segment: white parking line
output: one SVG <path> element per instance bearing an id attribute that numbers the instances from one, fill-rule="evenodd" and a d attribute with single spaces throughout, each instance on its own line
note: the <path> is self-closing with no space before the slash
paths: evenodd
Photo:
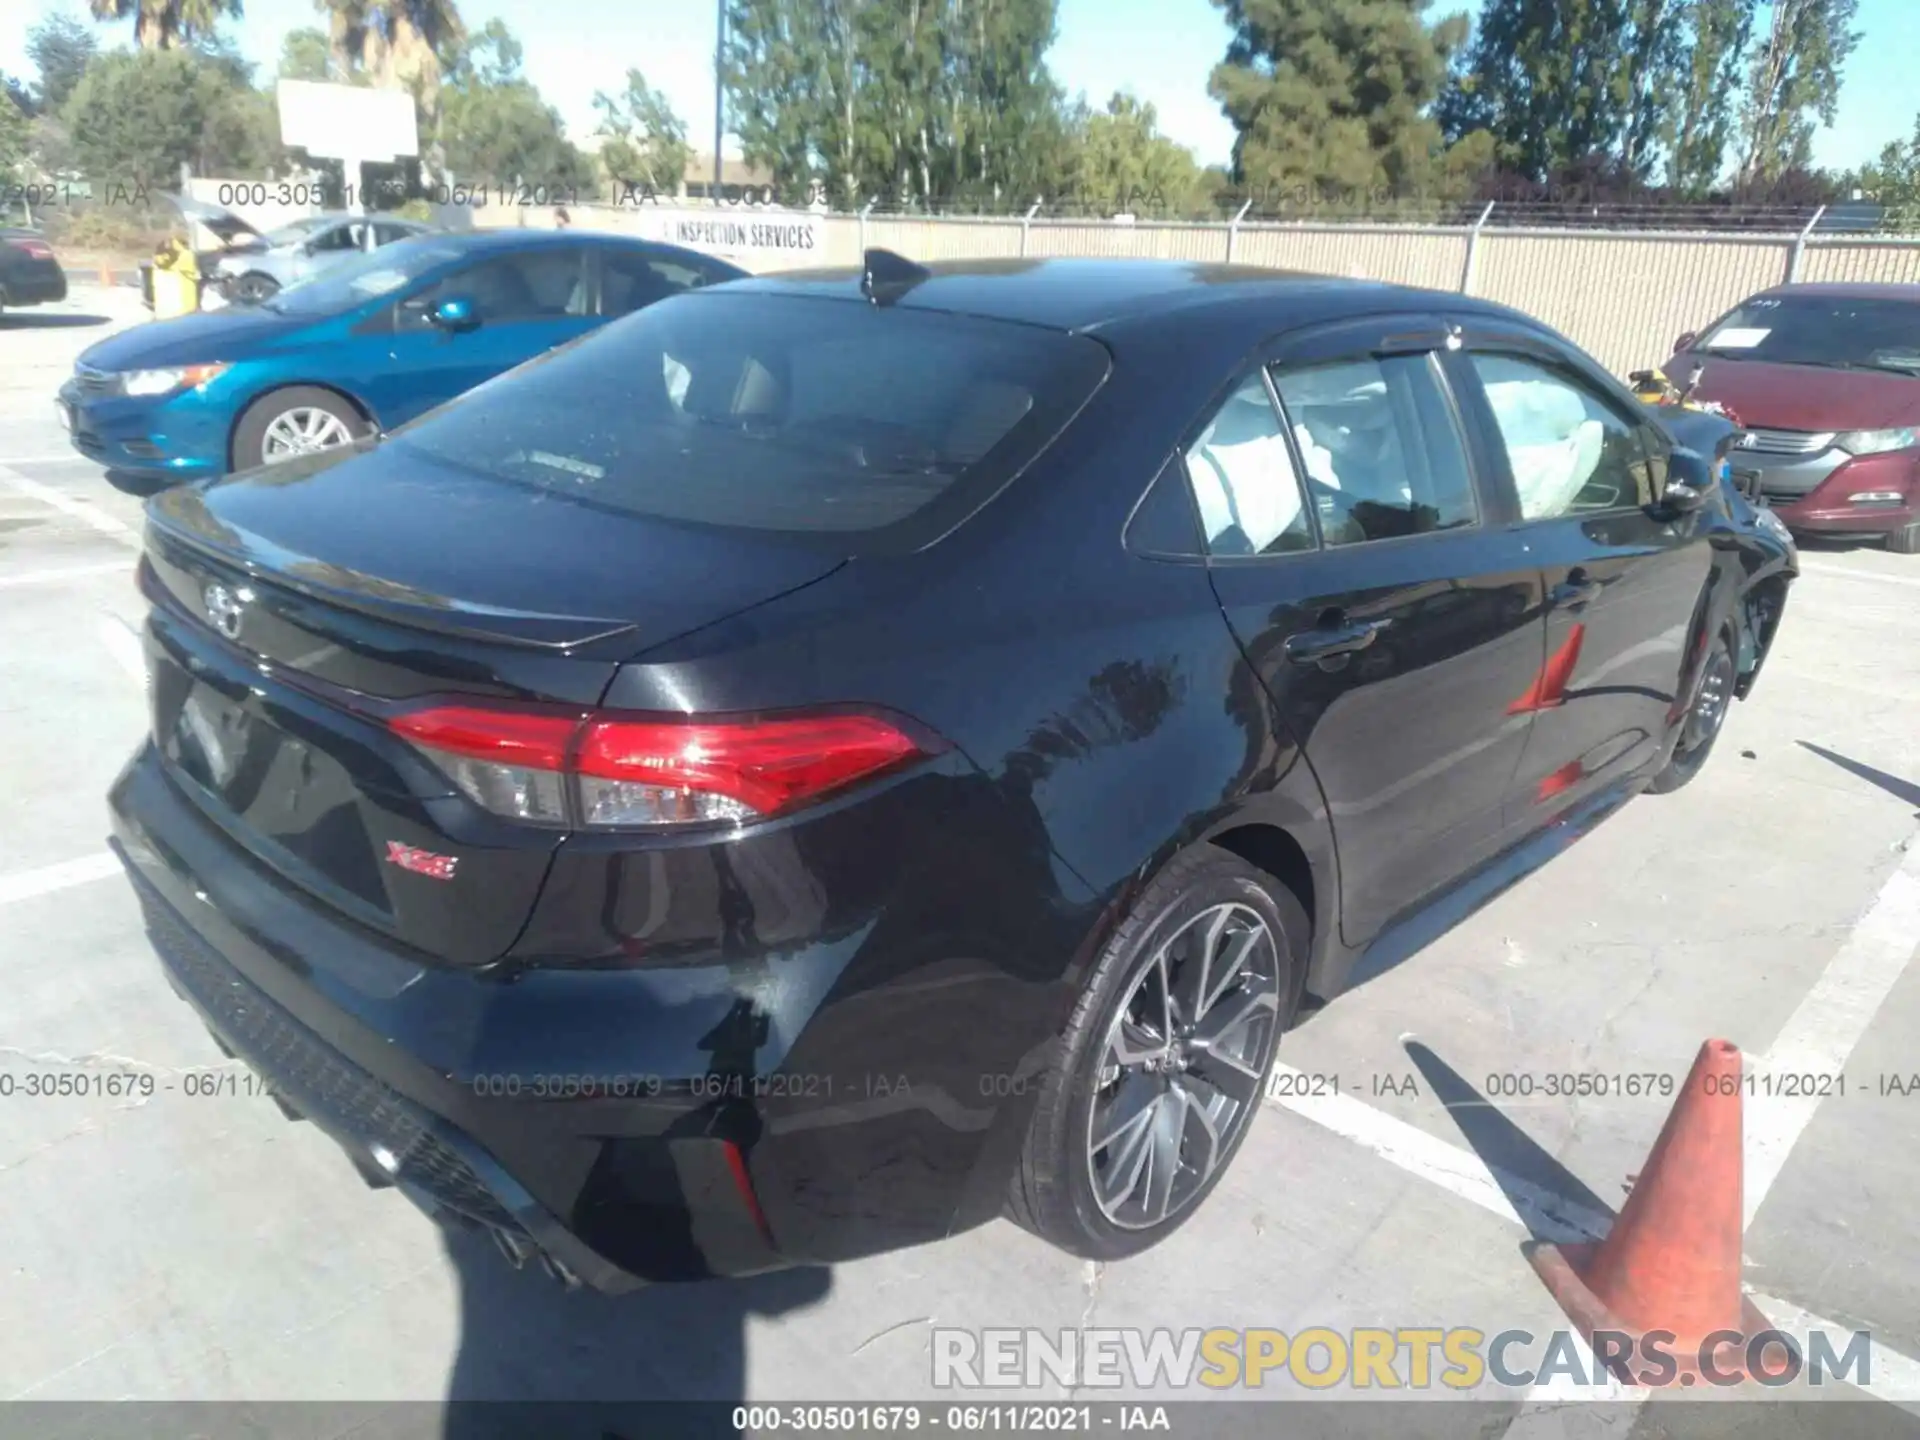
<path id="1" fill-rule="evenodd" d="M 1909 841 L 1904 861 L 1881 888 L 1765 1056 L 1749 1062 L 1751 1075 L 1842 1074 L 1846 1062 L 1920 945 L 1920 840 Z M 1363 1146 L 1396 1166 L 1543 1238 L 1603 1238 L 1611 1219 L 1512 1174 L 1496 1172 L 1471 1151 L 1447 1142 L 1351 1096 L 1274 1093 L 1269 1101 Z M 1820 1101 L 1784 1100 L 1757 1092 L 1745 1098 L 1744 1192 L 1748 1226 Z M 1568 1400 L 1627 1403 L 1607 1421 L 1623 1433 L 1631 1429 L 1633 1409 L 1652 1392 L 1618 1385 L 1573 1388 L 1557 1379 L 1530 1392 L 1505 1434 L 1511 1440 L 1557 1440 L 1567 1432 L 1557 1407 Z M 1920 1362 L 1875 1344 L 1870 1396 L 1920 1414 Z M 1773 1297 L 1754 1295 L 1755 1304 L 1777 1325 L 1796 1334 L 1825 1329 L 1843 1346 L 1852 1330 Z M 1277 1063 L 1275 1075 L 1296 1078 L 1302 1073 Z"/>
<path id="2" fill-rule="evenodd" d="M 61 862 L 8 876 L 0 876 L 0 906 L 103 879 L 121 873 L 120 861 L 110 852 L 102 852 L 88 857 Z"/>
<path id="3" fill-rule="evenodd" d="M 1804 573 L 1912 587 L 1920 587 L 1920 577 L 1887 574 L 1875 571 L 1859 570 L 1816 562 L 1810 563 L 1802 559 L 1801 568 Z"/>
<path id="4" fill-rule="evenodd" d="M 1473 1203 L 1504 1220 L 1550 1238 L 1557 1232 L 1572 1238 L 1602 1238 L 1611 1223 L 1610 1218 L 1513 1175 L 1493 1170 L 1477 1155 L 1350 1096 L 1303 1096 L 1287 1094 L 1270 1097 L 1268 1101 L 1360 1144 L 1397 1167 Z M 1566 1432 L 1553 1407 L 1567 1400 L 1637 1404 L 1651 1393 L 1634 1387 L 1561 1387 L 1551 1384 L 1536 1388 L 1506 1432 L 1507 1436 L 1563 1436 Z M 1920 1363 L 1875 1341 L 1872 1358 L 1873 1378 L 1868 1395 L 1920 1414 Z M 1754 1304 L 1778 1327 L 1798 1336 L 1817 1330 L 1828 1332 L 1839 1354 L 1856 1327 L 1826 1319 L 1776 1297 L 1752 1293 Z M 1274 1073 L 1291 1078 L 1302 1074 L 1288 1065 L 1276 1065 Z M 1598 1373 L 1598 1367 L 1583 1365 L 1585 1372 Z"/>
<path id="5" fill-rule="evenodd" d="M 54 583 L 106 573 L 115 572 L 131 577 L 133 572 L 126 560 L 114 560 L 11 574 L 0 574 L 0 588 L 10 588 L 45 583 Z"/>
<path id="6" fill-rule="evenodd" d="M 1612 1219 L 1516 1176 L 1494 1172 L 1476 1155 L 1346 1094 L 1314 1095 L 1287 1093 L 1272 1095 L 1271 1102 L 1355 1142 L 1402 1169 L 1549 1239 L 1574 1241 L 1604 1238 Z M 1272 1073 L 1283 1078 L 1301 1076 L 1301 1072 L 1277 1063 Z M 1296 1083 L 1279 1089 L 1296 1092 L 1312 1087 Z"/>
<path id="7" fill-rule="evenodd" d="M 144 687 L 148 677 L 145 657 L 140 639 L 126 623 L 108 615 L 101 619 L 97 627 L 97 633 L 102 643 L 123 670 Z"/>
<path id="8" fill-rule="evenodd" d="M 135 549 L 142 548 L 142 539 L 137 531 L 106 512 L 90 500 L 75 497 L 23 475 L 0 463 L 0 484 L 16 492 L 79 520 L 93 529 Z"/>
<path id="9" fill-rule="evenodd" d="M 1754 1088 L 1745 1101 L 1745 1223 L 1749 1226 L 1827 1090 L 1843 1075 L 1848 1058 L 1920 946 L 1920 836 L 1909 842 L 1903 862 L 1890 876 L 1768 1050 L 1754 1065 Z M 1768 1094 L 1767 1076 L 1810 1077 L 1795 1088 L 1814 1091 L 1808 1097 Z"/>

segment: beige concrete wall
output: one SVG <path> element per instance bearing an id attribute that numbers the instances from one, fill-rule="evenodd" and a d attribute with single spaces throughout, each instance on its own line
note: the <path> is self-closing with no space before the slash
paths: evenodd
<path id="1" fill-rule="evenodd" d="M 1747 295 L 1785 280 L 1792 243 L 1777 239 L 1575 233 L 1510 235 L 1488 230 L 1479 241 L 1473 292 L 1526 312 L 1566 334 L 1618 375 L 1665 360 L 1679 332 L 1701 328 Z"/>

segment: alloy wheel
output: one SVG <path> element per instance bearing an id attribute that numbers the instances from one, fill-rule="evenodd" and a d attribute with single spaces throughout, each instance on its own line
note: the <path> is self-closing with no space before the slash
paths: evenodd
<path id="1" fill-rule="evenodd" d="M 1106 1036 L 1089 1121 L 1087 1159 L 1095 1200 L 1105 1218 L 1118 1227 L 1135 1230 L 1157 1226 L 1196 1201 L 1255 1113 L 1265 1078 L 1262 1068 L 1279 1016 L 1278 953 L 1274 935 L 1260 913 L 1241 903 L 1214 905 L 1187 923 L 1159 947 L 1132 983 Z"/>
<path id="2" fill-rule="evenodd" d="M 1682 733 L 1681 750 L 1685 753 L 1696 752 L 1716 736 L 1727 714 L 1735 681 L 1735 664 L 1730 652 L 1723 642 L 1715 646 L 1708 659 Z"/>
<path id="3" fill-rule="evenodd" d="M 331 411 L 311 406 L 295 406 L 276 416 L 267 426 L 262 439 L 262 460 L 267 463 L 273 463 L 349 443 L 353 436 L 345 422 Z"/>

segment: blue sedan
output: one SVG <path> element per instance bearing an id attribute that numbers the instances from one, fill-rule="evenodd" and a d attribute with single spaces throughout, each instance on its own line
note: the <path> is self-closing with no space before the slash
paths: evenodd
<path id="1" fill-rule="evenodd" d="M 743 276 L 739 268 L 698 252 L 614 236 L 512 230 L 420 236 L 365 253 L 258 305 L 193 314 L 131 328 L 85 350 L 59 394 L 59 407 L 75 448 L 113 470 L 152 480 L 183 480 L 254 468 L 396 428 L 485 380 L 631 311 L 678 292 Z"/>

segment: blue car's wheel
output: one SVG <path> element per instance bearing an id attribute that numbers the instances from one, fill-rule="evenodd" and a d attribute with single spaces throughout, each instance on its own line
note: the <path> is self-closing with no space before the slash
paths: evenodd
<path id="1" fill-rule="evenodd" d="M 235 470 L 251 469 L 346 445 L 367 431 L 366 420 L 338 395 L 316 387 L 296 386 L 274 391 L 256 400 L 244 413 L 234 433 L 232 463 Z"/>

